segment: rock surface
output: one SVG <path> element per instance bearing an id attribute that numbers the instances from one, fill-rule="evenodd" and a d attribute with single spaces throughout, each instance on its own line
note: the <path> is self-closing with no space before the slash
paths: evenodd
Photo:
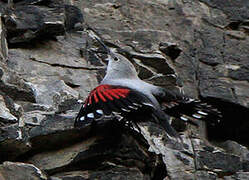
<path id="1" fill-rule="evenodd" d="M 17 163 L 5 161 L 1 166 L 0 164 L 0 176 L 1 180 L 25 180 L 29 179 L 36 180 L 47 180 L 48 178 L 45 174 L 32 164 L 21 163 Z"/>
<path id="2" fill-rule="evenodd" d="M 98 179 L 105 180 L 114 179 L 161 180 L 194 179 L 198 180 L 227 179 L 249 179 L 248 123 L 249 109 L 249 0 L 229 1 L 224 0 L 174 1 L 148 0 L 64 1 L 34 0 L 25 1 L 19 0 L 8 6 L 6 1 L 0 1 L 0 164 L 0 179 L 7 180 L 45 179 L 58 180 Z M 206 127 L 203 123 L 198 127 L 173 121 L 175 128 L 181 131 L 182 144 L 168 137 L 159 126 L 151 122 L 140 123 L 141 134 L 115 121 L 106 120 L 94 124 L 87 124 L 81 129 L 75 129 L 73 125 L 75 116 L 81 105 L 78 100 L 84 100 L 87 95 L 99 82 L 104 76 L 106 64 L 102 60 L 101 48 L 97 42 L 87 37 L 83 29 L 87 25 L 95 29 L 110 47 L 115 48 L 133 62 L 141 78 L 154 84 L 171 88 L 178 87 L 191 96 L 210 103 L 222 112 L 223 118 L 219 125 Z"/>

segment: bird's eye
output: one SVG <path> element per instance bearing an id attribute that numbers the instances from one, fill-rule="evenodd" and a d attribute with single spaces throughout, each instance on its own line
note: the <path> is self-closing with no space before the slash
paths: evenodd
<path id="1" fill-rule="evenodd" d="M 118 61 L 119 59 L 116 57 L 114 57 L 114 61 Z"/>

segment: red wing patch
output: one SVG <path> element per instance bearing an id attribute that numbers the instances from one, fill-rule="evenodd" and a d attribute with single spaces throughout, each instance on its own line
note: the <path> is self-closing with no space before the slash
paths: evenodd
<path id="1" fill-rule="evenodd" d="M 149 99 L 142 94 L 134 90 L 125 87 L 109 85 L 104 84 L 100 85 L 91 91 L 89 95 L 84 104 L 80 110 L 76 118 L 75 123 L 75 127 L 79 127 L 83 126 L 86 122 L 90 122 L 100 120 L 104 117 L 110 117 L 113 115 L 121 115 L 122 117 L 129 116 L 134 113 L 140 113 L 144 114 L 145 111 L 150 112 L 147 110 L 152 108 L 152 106 Z"/>
<path id="2" fill-rule="evenodd" d="M 85 106 L 90 105 L 94 102 L 97 103 L 100 101 L 105 102 L 109 100 L 113 101 L 115 99 L 125 98 L 129 94 L 130 90 L 125 88 L 112 86 L 108 85 L 101 85 L 92 90 L 85 102 Z"/>

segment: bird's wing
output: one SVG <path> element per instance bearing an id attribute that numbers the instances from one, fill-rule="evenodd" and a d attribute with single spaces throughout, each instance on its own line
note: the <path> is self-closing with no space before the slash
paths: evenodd
<path id="1" fill-rule="evenodd" d="M 84 104 L 80 110 L 76 118 L 74 126 L 78 127 L 82 126 L 85 122 L 102 119 L 103 117 L 110 116 L 117 114 L 121 114 L 121 116 L 134 113 L 145 110 L 149 108 L 153 108 L 153 106 L 148 99 L 141 94 L 136 91 L 126 87 L 102 84 L 97 87 L 91 91 Z"/>
<path id="2" fill-rule="evenodd" d="M 196 99 L 190 98 L 181 93 L 164 89 L 157 94 L 154 94 L 158 99 L 167 115 L 173 116 L 197 125 L 198 124 L 191 120 L 192 119 L 198 119 L 203 120 L 210 124 L 214 125 L 220 122 L 220 120 L 222 117 L 221 113 L 216 109 L 210 105 L 201 101 Z"/>

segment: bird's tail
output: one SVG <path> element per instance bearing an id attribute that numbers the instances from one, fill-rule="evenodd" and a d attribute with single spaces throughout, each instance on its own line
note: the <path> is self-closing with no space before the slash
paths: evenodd
<path id="1" fill-rule="evenodd" d="M 195 120 L 197 119 L 202 120 L 206 122 L 211 125 L 215 125 L 221 121 L 222 115 L 220 111 L 219 111 L 211 105 L 210 105 L 199 100 L 190 99 L 186 98 L 184 101 L 178 102 L 176 103 L 178 104 L 170 108 L 166 106 L 165 111 L 168 115 L 173 116 L 177 118 L 179 118 L 184 121 L 189 122 L 195 125 L 199 125 L 198 124 Z"/>

